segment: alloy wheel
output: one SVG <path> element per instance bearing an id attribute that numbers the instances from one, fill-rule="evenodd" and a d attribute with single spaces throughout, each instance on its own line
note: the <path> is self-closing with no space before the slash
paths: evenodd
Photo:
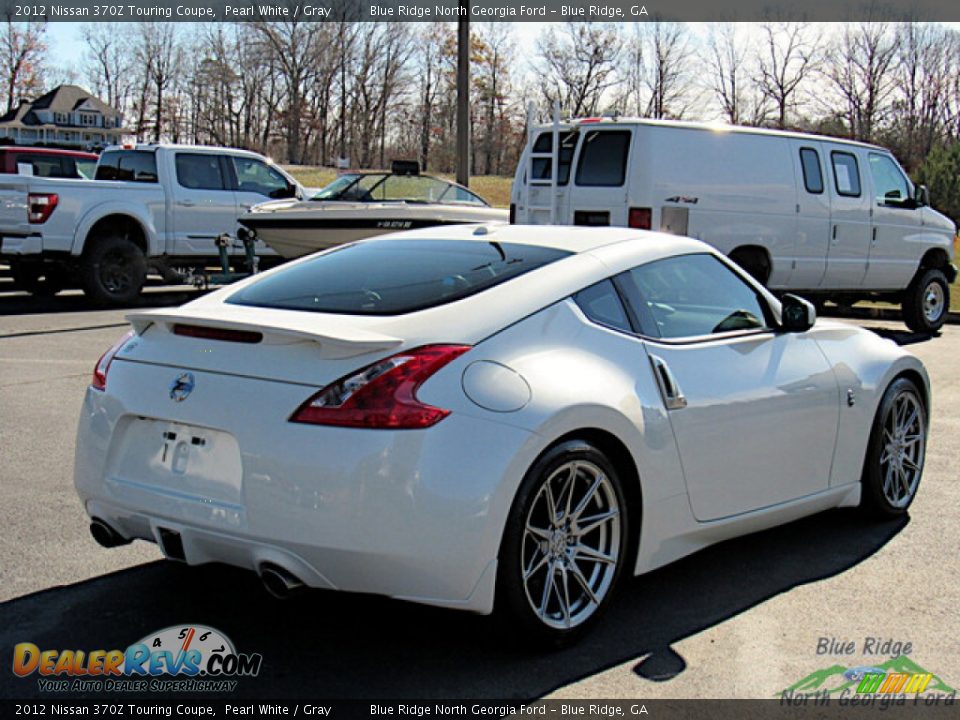
<path id="1" fill-rule="evenodd" d="M 882 425 L 882 446 L 879 463 L 884 496 L 893 507 L 902 508 L 909 504 L 915 493 L 921 476 L 924 459 L 926 436 L 926 418 L 919 398 L 912 391 L 906 390 L 899 393 L 890 405 Z"/>
<path id="2" fill-rule="evenodd" d="M 538 618 L 550 628 L 569 629 L 582 624 L 595 613 L 611 589 L 620 559 L 621 510 L 613 484 L 601 468 L 589 461 L 578 460 L 565 463 L 552 472 L 539 488 L 525 520 L 521 557 L 521 574 L 527 599 Z"/>

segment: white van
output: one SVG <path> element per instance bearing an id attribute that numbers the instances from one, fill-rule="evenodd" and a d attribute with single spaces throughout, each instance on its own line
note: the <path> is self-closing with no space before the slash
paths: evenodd
<path id="1" fill-rule="evenodd" d="M 933 332 L 943 324 L 949 305 L 949 285 L 958 275 L 953 263 L 955 223 L 929 207 L 926 187 L 914 186 L 890 152 L 878 146 L 820 136 L 742 127 L 653 120 L 593 118 L 532 128 L 517 170 L 511 196 L 511 222 L 522 224 L 613 225 L 662 230 L 701 239 L 722 250 L 772 290 L 798 292 L 819 303 L 828 299 L 844 305 L 869 297 L 901 303 L 906 324 L 917 332 Z"/>

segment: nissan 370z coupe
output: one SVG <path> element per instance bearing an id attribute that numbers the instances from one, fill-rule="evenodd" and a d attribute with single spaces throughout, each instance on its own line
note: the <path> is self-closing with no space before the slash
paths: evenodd
<path id="1" fill-rule="evenodd" d="M 97 540 L 108 547 L 139 538 L 156 542 L 167 557 L 195 564 L 218 561 L 255 570 L 275 595 L 303 586 L 379 594 L 484 614 L 496 609 L 527 632 L 551 643 L 569 642 L 597 620 L 623 575 L 642 574 L 716 542 L 838 506 L 860 506 L 879 517 L 905 513 L 916 493 L 923 466 L 929 414 L 929 379 L 920 361 L 891 342 L 855 326 L 816 320 L 812 305 L 788 294 L 781 302 L 710 246 L 690 239 L 624 228 L 450 226 L 382 236 L 306 257 L 173 309 L 138 311 L 128 316 L 134 330 L 102 356 L 85 399 L 78 434 L 75 482 Z"/>

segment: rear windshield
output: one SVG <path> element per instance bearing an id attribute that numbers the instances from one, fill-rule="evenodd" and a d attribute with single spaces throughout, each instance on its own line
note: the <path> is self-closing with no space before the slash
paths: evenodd
<path id="1" fill-rule="evenodd" d="M 462 299 L 543 266 L 571 254 L 561 250 L 521 244 L 451 240 L 390 239 L 349 245 L 279 271 L 233 294 L 227 301 L 232 304 L 351 315 L 399 315 L 440 305 Z"/>

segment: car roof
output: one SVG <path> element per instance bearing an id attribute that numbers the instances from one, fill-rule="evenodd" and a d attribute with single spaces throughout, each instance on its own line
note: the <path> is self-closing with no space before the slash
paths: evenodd
<path id="1" fill-rule="evenodd" d="M 575 254 L 591 252 L 607 246 L 631 240 L 641 239 L 652 244 L 652 248 L 666 256 L 675 252 L 678 244 L 687 245 L 689 239 L 667 234 L 622 227 L 596 227 L 549 225 L 523 225 L 496 223 L 437 226 L 378 236 L 363 242 L 388 241 L 395 238 L 414 239 L 459 240 L 482 242 L 499 242 L 532 245 L 556 249 Z"/>

